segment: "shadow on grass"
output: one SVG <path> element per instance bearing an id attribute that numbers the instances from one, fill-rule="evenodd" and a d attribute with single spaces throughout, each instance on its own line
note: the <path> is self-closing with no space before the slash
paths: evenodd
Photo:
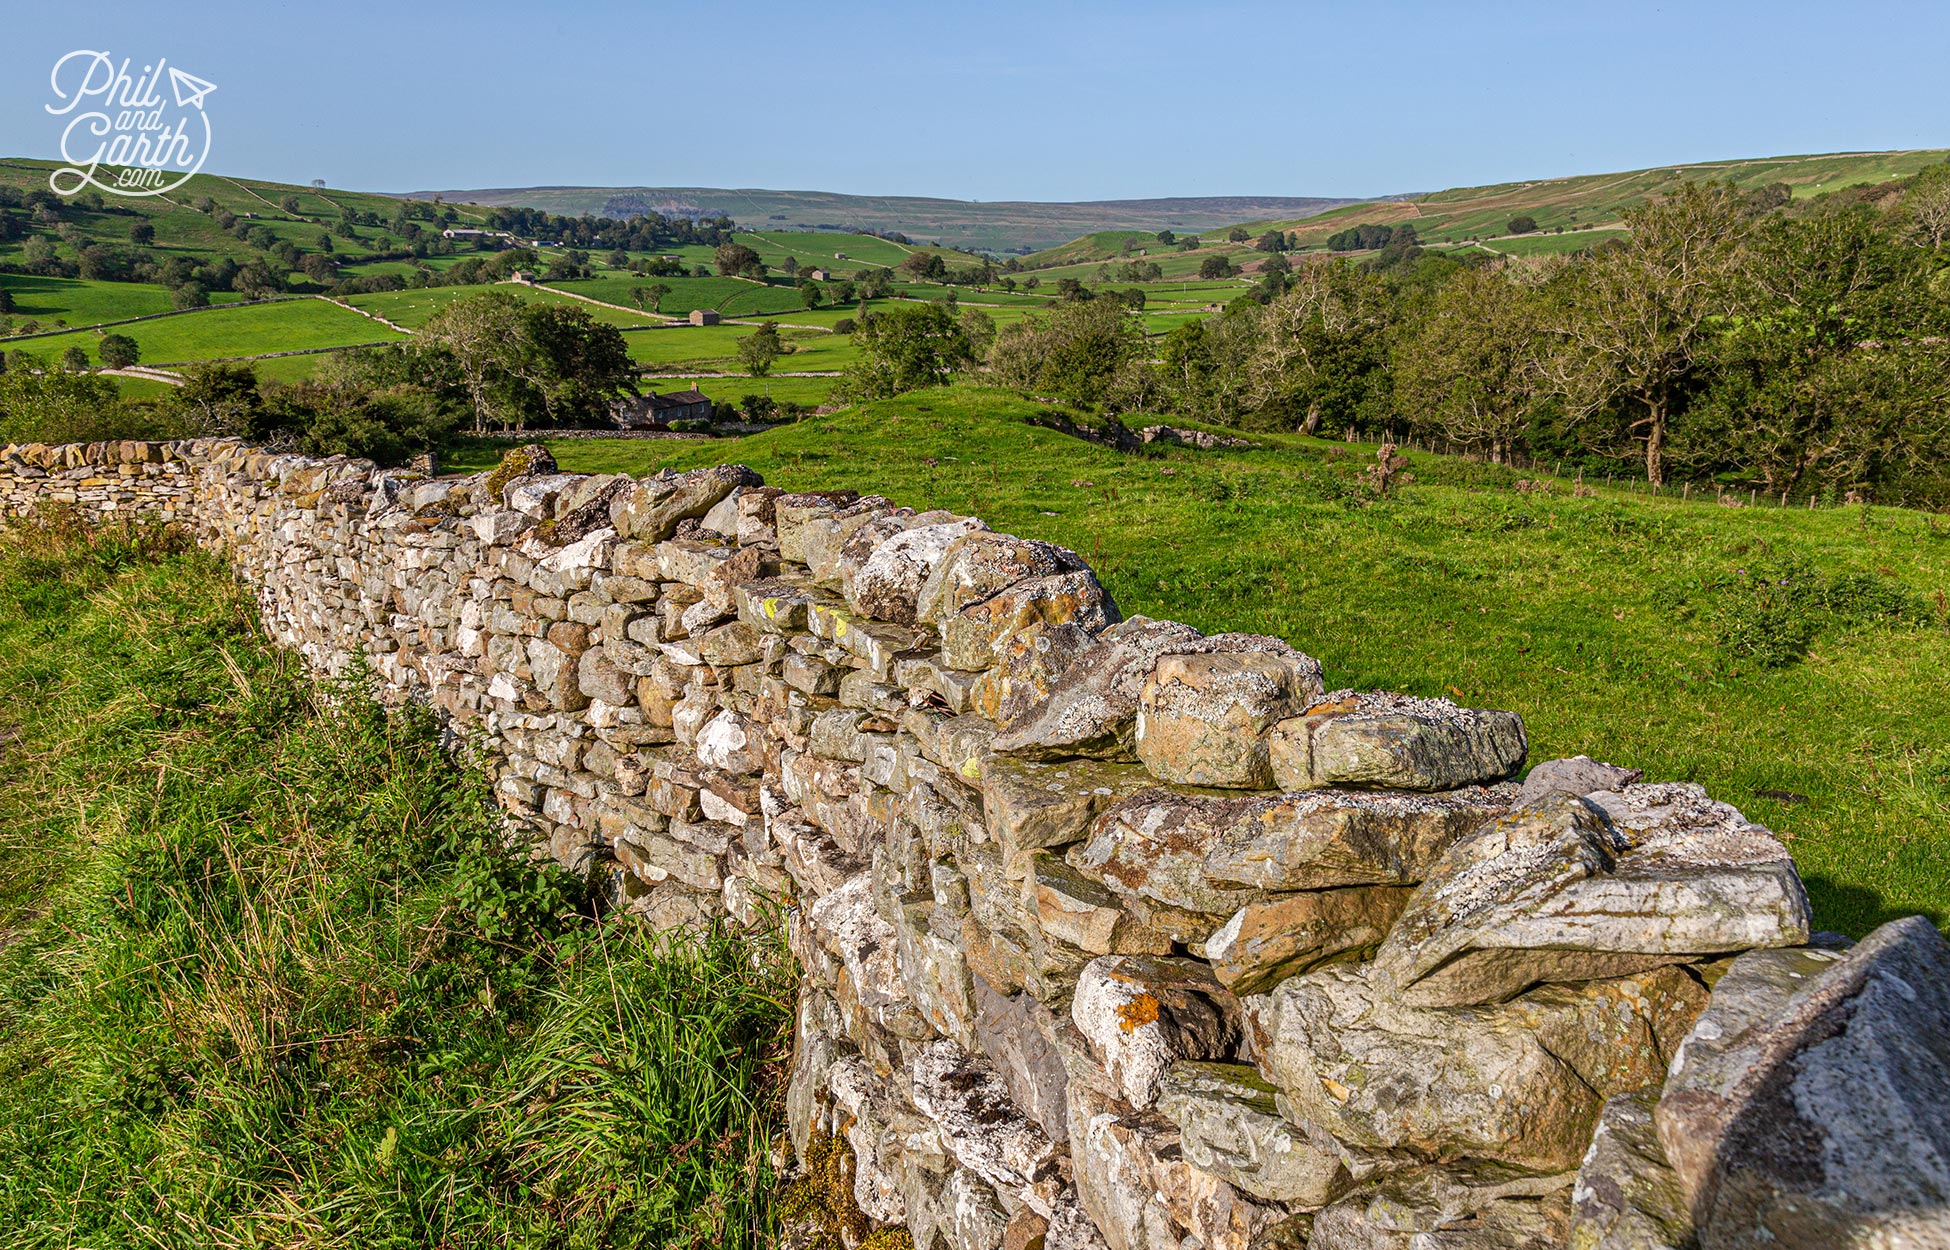
<path id="1" fill-rule="evenodd" d="M 1917 910 L 1888 906 L 1879 892 L 1858 886 L 1842 884 L 1824 876 L 1804 876 L 1803 881 L 1809 898 L 1817 929 L 1839 932 L 1858 940 L 1883 924 L 1914 914 L 1921 914 L 1941 930 L 1946 927 L 1945 913 L 1932 909 Z"/>

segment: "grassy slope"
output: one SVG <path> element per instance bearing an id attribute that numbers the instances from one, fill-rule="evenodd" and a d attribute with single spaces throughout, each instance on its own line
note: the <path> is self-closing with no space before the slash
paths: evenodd
<path id="1" fill-rule="evenodd" d="M 398 205 L 392 197 L 328 189 L 322 192 L 310 188 L 199 173 L 184 188 L 165 197 L 105 197 L 104 212 L 82 214 L 78 223 L 88 240 L 128 247 L 130 224 L 145 219 L 156 228 L 156 243 L 149 249 L 162 256 L 182 254 L 201 262 L 225 255 L 241 263 L 262 254 L 219 227 L 212 218 L 189 207 L 205 195 L 237 216 L 251 216 L 254 224 L 309 251 L 315 249 L 319 231 L 338 222 L 342 206 L 391 218 Z M 53 162 L 0 158 L 0 184 L 24 192 L 46 188 Z M 334 255 L 353 273 L 361 272 L 356 261 L 382 248 L 389 233 L 385 227 L 361 226 L 355 240 L 333 235 Z M 482 209 L 456 204 L 462 226 L 480 218 Z M 17 241 L 0 245 L 0 260 L 16 260 L 21 244 Z M 300 198 L 295 214 L 281 208 L 282 198 L 295 194 Z M 71 258 L 73 249 L 63 244 L 60 253 Z"/>
<path id="2" fill-rule="evenodd" d="M 1906 176 L 1946 158 L 1945 150 L 1849 153 L 1727 161 L 1448 190 L 1399 201 L 1385 201 L 1343 208 L 1309 218 L 1252 223 L 1255 233 L 1271 226 L 1296 231 L 1304 245 L 1321 245 L 1328 235 L 1354 224 L 1413 224 L 1423 242 L 1456 240 L 1471 236 L 1491 239 L 1505 235 L 1507 223 L 1514 216 L 1530 214 L 1543 227 L 1616 224 L 1622 210 L 1641 205 L 1687 181 L 1730 181 L 1745 190 L 1785 182 L 1798 197 Z"/>
<path id="3" fill-rule="evenodd" d="M 768 1165 L 793 975 L 779 951 L 714 939 L 662 952 L 641 926 L 596 924 L 572 911 L 566 878 L 507 856 L 481 780 L 453 769 L 429 717 L 381 714 L 348 689 L 329 703 L 300 675 L 298 658 L 264 645 L 249 597 L 213 559 L 109 536 L 90 543 L 16 529 L 0 535 L 0 1008 L 0 1221 L 8 1247 L 307 1246 L 747 1247 L 766 1243 Z"/>
<path id="4" fill-rule="evenodd" d="M 562 441 L 554 449 L 565 470 L 643 470 L 743 461 L 784 487 L 878 489 L 906 505 L 966 510 L 1004 530 L 1073 546 L 1090 560 L 1125 611 L 1281 636 L 1322 659 L 1330 686 L 1383 687 L 1523 712 L 1536 760 L 1583 752 L 1643 767 L 1653 780 L 1694 779 L 1790 839 L 1823 925 L 1856 934 L 1893 915 L 1924 910 L 1943 923 L 1950 907 L 1950 633 L 1942 625 L 1824 630 L 1805 662 L 1773 670 L 1731 661 L 1681 600 L 1702 604 L 1701 580 L 1801 557 L 1825 571 L 1882 571 L 1929 600 L 1950 585 L 1950 528 L 1914 512 L 1732 510 L 1600 491 L 1593 497 L 1518 495 L 1500 468 L 1413 456 L 1420 481 L 1385 503 L 1351 503 L 1354 465 L 1373 451 L 1274 436 L 1269 450 L 1128 457 L 1020 423 L 1036 407 L 997 391 L 953 390 L 920 393 L 731 442 Z M 1808 795 L 1805 805 L 1758 797 L 1760 789 Z"/>
<path id="5" fill-rule="evenodd" d="M 41 321 L 46 329 L 60 323 L 78 327 L 171 311 L 173 306 L 169 290 L 161 285 L 56 278 L 17 274 L 0 275 L 0 287 L 11 293 L 15 301 L 16 331 L 28 320 Z M 214 304 L 240 299 L 234 292 L 211 292 Z"/>
<path id="6" fill-rule="evenodd" d="M 447 192 L 447 197 L 538 208 L 564 214 L 602 213 L 606 201 L 618 194 L 641 193 L 663 212 L 726 214 L 744 225 L 783 232 L 841 229 L 897 231 L 919 240 L 941 240 L 950 246 L 986 250 L 1051 246 L 1086 232 L 1116 228 L 1194 232 L 1249 217 L 1301 213 L 1339 201 L 1281 197 L 1231 197 L 1092 203 L 979 202 L 908 197 L 860 196 L 818 191 L 734 190 L 710 188 L 538 187 Z"/>
<path id="7" fill-rule="evenodd" d="M 399 340 L 405 336 L 374 320 L 321 299 L 296 299 L 232 309 L 222 307 L 120 327 L 116 331 L 136 340 L 142 363 L 151 365 Z M 53 359 L 71 346 L 81 346 L 92 363 L 98 359 L 99 331 L 85 330 L 23 341 L 18 347 L 44 359 Z"/>

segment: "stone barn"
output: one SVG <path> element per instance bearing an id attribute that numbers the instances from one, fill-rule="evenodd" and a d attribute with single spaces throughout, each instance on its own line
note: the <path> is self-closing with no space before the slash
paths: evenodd
<path id="1" fill-rule="evenodd" d="M 719 324 L 721 318 L 719 313 L 713 309 L 692 309 L 689 315 L 689 322 L 695 326 L 706 326 Z"/>
<path id="2" fill-rule="evenodd" d="M 710 420 L 712 416 L 712 400 L 694 388 L 660 395 L 648 391 L 643 396 L 619 398 L 612 406 L 612 415 L 619 425 L 626 429 L 649 429 L 668 428 L 671 422 L 681 420 Z"/>

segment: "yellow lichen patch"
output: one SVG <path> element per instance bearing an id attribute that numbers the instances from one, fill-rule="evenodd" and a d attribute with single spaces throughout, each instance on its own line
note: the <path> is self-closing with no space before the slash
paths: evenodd
<path id="1" fill-rule="evenodd" d="M 1159 1001 L 1150 993 L 1141 993 L 1130 1001 L 1119 1006 L 1116 1011 L 1119 1026 L 1124 1032 L 1129 1033 L 1144 1025 L 1155 1023 L 1159 1017 Z"/>
<path id="2" fill-rule="evenodd" d="M 1321 1082 L 1323 1087 L 1326 1091 L 1336 1102 L 1345 1103 L 1348 1099 L 1351 1093 L 1348 1087 L 1330 1078 L 1322 1077 Z"/>

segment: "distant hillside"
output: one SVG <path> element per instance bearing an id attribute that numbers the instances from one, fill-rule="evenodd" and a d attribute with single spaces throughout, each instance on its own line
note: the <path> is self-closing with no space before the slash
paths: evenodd
<path id="1" fill-rule="evenodd" d="M 1354 201 L 1347 198 L 1289 197 L 1195 197 L 1066 203 L 969 201 L 901 196 L 863 196 L 824 192 L 751 189 L 624 187 L 536 187 L 413 192 L 407 197 L 542 209 L 551 213 L 617 216 L 654 211 L 673 216 L 697 217 L 725 215 L 755 229 L 898 232 L 917 240 L 970 250 L 1004 252 L 1047 248 L 1086 233 L 1117 229 L 1197 233 L 1248 219 L 1298 219 Z"/>
<path id="2" fill-rule="evenodd" d="M 1347 205 L 1317 213 L 1252 218 L 1246 228 L 1256 235 L 1272 227 L 1289 231 L 1302 246 L 1323 246 L 1332 235 L 1357 225 L 1412 225 L 1421 243 L 1489 240 L 1498 251 L 1560 250 L 1539 236 L 1618 225 L 1624 210 L 1641 205 L 1689 181 L 1730 181 L 1746 191 L 1784 183 L 1795 199 L 1906 177 L 1950 155 L 1944 148 L 1906 151 L 1841 153 L 1721 161 L 1466 188 Z M 1509 222 L 1525 215 L 1536 221 L 1537 234 L 1525 234 L 1508 249 L 1499 240 L 1510 240 Z"/>

